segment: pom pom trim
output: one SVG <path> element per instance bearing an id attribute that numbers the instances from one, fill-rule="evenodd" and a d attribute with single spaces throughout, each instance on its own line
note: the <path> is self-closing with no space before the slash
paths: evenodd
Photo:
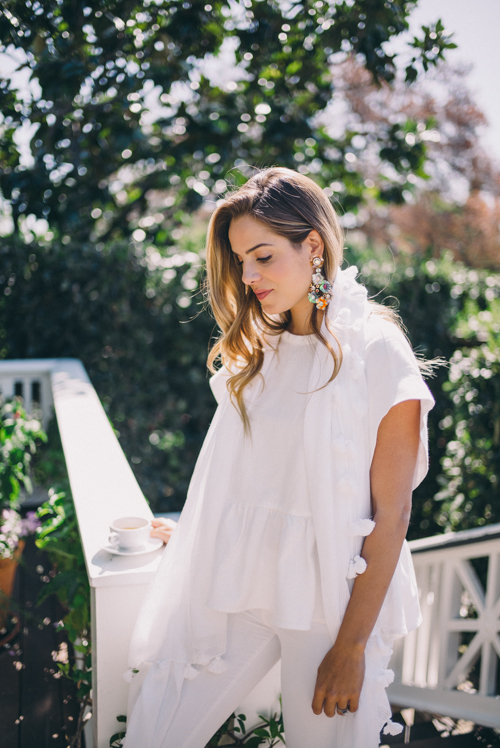
<path id="1" fill-rule="evenodd" d="M 370 518 L 360 519 L 354 522 L 353 523 L 353 535 L 367 536 L 371 534 L 375 527 L 376 523 Z"/>
<path id="2" fill-rule="evenodd" d="M 400 734 L 403 730 L 403 725 L 399 723 L 389 720 L 383 729 L 383 734 L 390 735 L 396 735 Z"/>
<path id="3" fill-rule="evenodd" d="M 367 567 L 367 562 L 358 554 L 354 559 L 349 562 L 349 566 L 347 576 L 348 579 L 351 579 L 365 572 Z"/>

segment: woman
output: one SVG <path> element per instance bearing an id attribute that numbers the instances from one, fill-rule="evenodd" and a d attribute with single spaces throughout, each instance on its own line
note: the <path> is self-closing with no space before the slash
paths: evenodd
<path id="1" fill-rule="evenodd" d="M 405 539 L 411 510 L 411 492 L 427 472 L 427 414 L 434 402 L 393 312 L 367 300 L 366 289 L 355 281 L 356 268 L 341 271 L 343 239 L 337 216 L 322 190 L 311 179 L 285 168 L 263 169 L 219 204 L 211 218 L 207 239 L 208 298 L 222 334 L 208 356 L 210 369 L 218 357 L 224 364 L 210 381 L 219 405 L 201 450 L 178 525 L 156 523 L 153 534 L 169 542 L 136 624 L 130 654 L 131 692 L 126 748 L 201 748 L 281 656 L 283 720 L 287 748 L 376 748 L 381 730 L 396 732 L 385 690 L 393 675 L 387 668 L 394 640 L 420 625 L 420 609 L 411 558 Z"/>

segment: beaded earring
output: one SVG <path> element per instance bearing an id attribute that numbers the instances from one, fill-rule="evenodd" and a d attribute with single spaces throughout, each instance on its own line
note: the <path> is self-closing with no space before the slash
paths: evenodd
<path id="1" fill-rule="evenodd" d="M 332 297 L 332 284 L 324 278 L 321 271 L 324 261 L 322 257 L 318 256 L 314 256 L 310 259 L 313 269 L 312 282 L 309 289 L 308 300 L 315 305 L 318 310 L 325 310 Z"/>

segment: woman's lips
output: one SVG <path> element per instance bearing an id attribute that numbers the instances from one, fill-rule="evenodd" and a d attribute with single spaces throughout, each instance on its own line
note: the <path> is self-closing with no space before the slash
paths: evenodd
<path id="1" fill-rule="evenodd" d="M 262 301 L 270 292 L 271 294 L 272 289 L 268 290 L 258 291 L 255 292 L 259 300 Z"/>

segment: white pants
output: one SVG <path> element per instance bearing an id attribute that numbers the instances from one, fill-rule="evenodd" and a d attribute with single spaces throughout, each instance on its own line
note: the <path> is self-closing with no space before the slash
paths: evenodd
<path id="1" fill-rule="evenodd" d="M 227 648 L 224 657 L 228 668 L 221 674 L 210 673 L 205 667 L 194 680 L 184 680 L 179 702 L 171 724 L 162 742 L 161 748 L 204 748 L 210 739 L 231 714 L 281 657 L 281 688 L 286 748 L 353 748 L 349 736 L 355 715 L 327 717 L 323 712 L 319 715 L 314 714 L 311 707 L 319 664 L 333 644 L 325 624 L 313 623 L 311 630 L 303 631 L 273 627 L 269 611 L 255 609 L 228 615 Z M 378 738 L 373 744 L 378 745 Z"/>

